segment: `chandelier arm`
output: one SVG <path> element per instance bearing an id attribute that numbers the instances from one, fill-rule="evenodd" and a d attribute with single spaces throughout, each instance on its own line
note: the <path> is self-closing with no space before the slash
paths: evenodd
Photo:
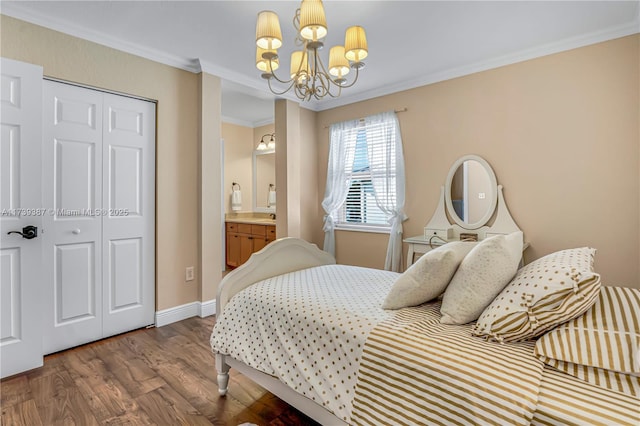
<path id="1" fill-rule="evenodd" d="M 330 72 L 329 74 L 321 61 L 320 60 L 320 64 L 323 72 L 330 82 L 332 84 L 340 88 L 340 89 L 344 88 L 348 88 L 353 86 L 357 80 L 358 76 L 358 70 L 356 67 L 356 76 L 353 82 L 352 82 L 348 85 L 338 84 L 334 79 L 330 77 Z M 340 95 L 335 96 L 336 97 Z"/>
<path id="2" fill-rule="evenodd" d="M 318 72 L 318 66 L 317 68 L 318 58 L 317 49 L 313 49 L 313 54 L 312 67 L 310 71 L 311 73 L 311 86 L 310 88 L 313 95 L 313 96 L 317 98 L 316 93 L 316 83 L 321 77 L 321 76 Z"/>
<path id="3" fill-rule="evenodd" d="M 270 59 L 268 60 L 269 68 L 269 72 L 273 78 L 274 78 L 279 82 L 283 84 L 289 84 L 296 80 L 294 79 L 296 78 L 292 78 L 288 80 L 281 80 L 275 73 L 275 72 L 272 67 L 272 60 Z"/>
<path id="4" fill-rule="evenodd" d="M 351 87 L 357 82 L 359 74 L 359 69 L 357 68 L 355 68 L 355 77 L 353 81 L 350 84 L 346 85 L 338 85 L 342 88 L 349 88 Z"/>
<path id="5" fill-rule="evenodd" d="M 319 88 L 314 85 L 314 97 L 318 100 L 330 93 L 331 84 L 331 80 L 329 79 L 327 74 L 323 73 L 318 73 L 316 80 L 320 82 Z"/>
<path id="6" fill-rule="evenodd" d="M 314 96 L 319 100 L 328 94 L 330 97 L 335 98 L 339 96 L 341 92 L 342 85 L 338 84 L 335 80 L 331 78 L 330 74 L 327 71 L 321 59 L 318 60 L 320 65 L 321 73 L 318 73 L 324 77 L 324 80 L 322 81 L 323 87 L 323 94 L 319 96 L 318 95 Z M 334 95 L 331 90 L 332 85 L 338 87 L 338 94 Z"/>
<path id="7" fill-rule="evenodd" d="M 292 84 L 294 81 L 295 83 L 295 78 L 294 78 L 287 80 L 282 80 L 272 72 L 271 74 L 274 79 L 283 84 Z"/>
<path id="8" fill-rule="evenodd" d="M 329 83 L 325 88 L 325 93 L 323 96 L 329 95 L 330 97 L 335 98 L 339 97 L 341 93 L 342 87 L 342 86 L 337 84 L 331 80 L 330 81 L 334 84 Z M 331 91 L 332 86 L 336 86 L 338 89 L 338 93 L 334 95 Z"/>
<path id="9" fill-rule="evenodd" d="M 298 98 L 302 100 L 303 101 L 308 100 L 310 99 L 308 86 L 304 85 L 294 85 L 294 92 Z"/>
<path id="10" fill-rule="evenodd" d="M 281 92 L 275 91 L 271 83 L 271 79 L 267 79 L 269 88 L 273 94 L 278 95 L 282 95 L 289 91 L 293 85 L 294 84 L 293 81 L 289 82 L 289 86 L 286 89 Z"/>

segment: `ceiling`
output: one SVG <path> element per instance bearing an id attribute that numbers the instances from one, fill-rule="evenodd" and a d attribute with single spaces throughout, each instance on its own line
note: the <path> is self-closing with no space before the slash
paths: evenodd
<path id="1" fill-rule="evenodd" d="M 367 31 L 369 54 L 356 86 L 344 90 L 340 98 L 304 103 L 304 107 L 318 111 L 496 67 L 640 32 L 640 1 L 348 1 L 324 0 L 329 32 L 325 40 L 324 61 L 331 45 L 343 44 L 344 30 L 350 25 L 362 25 Z M 0 3 L 1 13 L 194 72 L 204 71 L 223 78 L 223 120 L 254 127 L 273 121 L 273 101 L 276 97 L 269 92 L 255 65 L 255 22 L 258 11 L 268 9 L 276 11 L 280 17 L 284 45 L 280 52 L 282 71 L 287 70 L 295 36 L 292 19 L 299 2 L 284 1 L 4 1 Z"/>

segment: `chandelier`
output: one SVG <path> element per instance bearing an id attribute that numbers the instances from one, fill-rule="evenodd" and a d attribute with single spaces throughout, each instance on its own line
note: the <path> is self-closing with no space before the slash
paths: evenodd
<path id="1" fill-rule="evenodd" d="M 327 96 L 338 97 L 342 89 L 353 86 L 358 78 L 359 72 L 365 65 L 362 61 L 367 57 L 368 51 L 365 30 L 359 26 L 353 26 L 346 29 L 344 46 L 339 45 L 330 48 L 328 72 L 318 53 L 324 46 L 323 40 L 328 31 L 322 0 L 302 0 L 300 7 L 296 11 L 293 21 L 297 33 L 295 44 L 302 47 L 291 54 L 290 79 L 282 79 L 275 74 L 280 65 L 277 49 L 282 46 L 282 37 L 278 15 L 272 11 L 263 11 L 258 14 L 256 29 L 256 67 L 263 72 L 262 77 L 267 80 L 271 92 L 277 95 L 281 95 L 293 89 L 296 96 L 304 102 L 314 98 L 319 100 Z M 355 77 L 351 83 L 347 83 L 346 77 L 351 69 L 355 70 Z M 276 90 L 272 85 L 273 80 L 285 85 L 284 90 Z"/>

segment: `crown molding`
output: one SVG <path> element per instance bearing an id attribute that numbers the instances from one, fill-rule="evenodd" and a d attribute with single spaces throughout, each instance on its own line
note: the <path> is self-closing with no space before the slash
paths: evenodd
<path id="1" fill-rule="evenodd" d="M 638 8 L 639 13 L 635 16 L 634 20 L 626 24 L 579 36 L 570 38 L 501 56 L 477 63 L 435 72 L 415 79 L 407 80 L 397 84 L 388 85 L 351 95 L 344 95 L 339 98 L 311 102 L 306 105 L 314 111 L 322 111 L 382 96 L 476 73 L 537 58 L 615 39 L 635 34 L 640 32 L 640 4 Z"/>
<path id="2" fill-rule="evenodd" d="M 19 2 L 2 2 L 0 10 L 2 14 L 63 33 L 72 36 L 99 44 L 173 67 L 195 73 L 200 72 L 200 66 L 197 60 L 182 57 L 174 55 L 161 51 L 141 46 L 137 44 L 128 42 L 108 35 L 53 18 L 31 11 L 27 11 L 19 7 Z"/>
<path id="3" fill-rule="evenodd" d="M 221 121 L 225 123 L 237 125 L 251 128 L 255 128 L 275 123 L 273 117 L 264 119 L 263 120 L 253 121 L 244 120 L 229 116 L 221 115 Z"/>
<path id="4" fill-rule="evenodd" d="M 640 4 L 632 22 L 592 33 L 570 38 L 501 56 L 477 63 L 435 72 L 416 78 L 351 95 L 342 95 L 340 98 L 306 102 L 303 107 L 316 112 L 334 108 L 463 76 L 545 56 L 638 33 L 640 32 Z M 248 77 L 221 66 L 198 59 L 191 59 L 148 48 L 101 33 L 20 8 L 19 2 L 2 2 L 0 11 L 2 14 L 122 51 L 173 67 L 195 73 L 205 72 L 233 82 L 253 88 L 263 92 L 265 88 L 263 80 Z M 300 101 L 292 92 L 279 95 L 275 99 L 286 99 L 300 103 Z"/>
<path id="5" fill-rule="evenodd" d="M 237 125 L 239 126 L 252 128 L 254 127 L 253 122 L 246 120 L 239 119 L 234 117 L 223 115 L 221 117 L 221 122 L 229 124 Z"/>
<path id="6" fill-rule="evenodd" d="M 253 122 L 253 127 L 255 128 L 274 124 L 274 118 L 272 117 L 269 118 Z"/>

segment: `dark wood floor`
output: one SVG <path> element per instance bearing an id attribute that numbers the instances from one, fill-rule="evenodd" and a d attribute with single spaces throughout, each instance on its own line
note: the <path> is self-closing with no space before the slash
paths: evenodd
<path id="1" fill-rule="evenodd" d="M 313 421 L 240 374 L 232 370 L 228 394 L 222 398 L 218 397 L 214 361 L 209 345 L 209 339 L 215 317 L 203 318 L 193 318 L 159 328 L 134 331 L 45 357 L 44 367 L 5 379 L 0 382 L 2 425 L 26 425 L 30 426 L 71 425 L 237 425 L 247 422 L 262 425 L 317 425 Z"/>

